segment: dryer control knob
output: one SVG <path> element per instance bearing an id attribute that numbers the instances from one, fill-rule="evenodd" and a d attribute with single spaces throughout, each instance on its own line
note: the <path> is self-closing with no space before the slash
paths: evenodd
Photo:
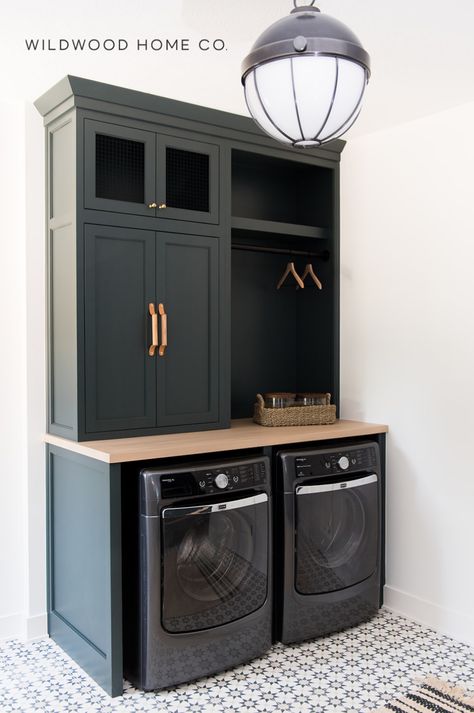
<path id="1" fill-rule="evenodd" d="M 338 465 L 341 470 L 347 470 L 349 466 L 349 459 L 345 456 L 341 456 L 338 460 Z"/>
<path id="2" fill-rule="evenodd" d="M 216 477 L 214 483 L 215 481 L 215 485 L 219 488 L 222 489 L 226 488 L 229 482 L 229 480 L 228 476 L 224 473 L 219 473 Z"/>

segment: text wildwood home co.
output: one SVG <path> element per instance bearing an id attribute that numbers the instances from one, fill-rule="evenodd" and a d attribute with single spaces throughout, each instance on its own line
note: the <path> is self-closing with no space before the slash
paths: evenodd
<path id="1" fill-rule="evenodd" d="M 197 40 L 192 40 L 188 38 L 138 38 L 132 41 L 124 38 L 109 38 L 105 39 L 91 38 L 59 38 L 55 39 L 49 38 L 24 38 L 26 50 L 31 52 L 68 51 L 76 52 L 119 51 L 126 51 L 132 49 L 139 51 L 167 52 L 172 51 L 180 52 L 195 49 L 202 51 L 221 51 L 227 48 L 224 40 L 219 38 L 212 39 L 204 38 Z"/>

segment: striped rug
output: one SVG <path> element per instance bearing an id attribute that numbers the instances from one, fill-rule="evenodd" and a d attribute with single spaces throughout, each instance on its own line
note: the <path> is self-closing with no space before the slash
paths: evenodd
<path id="1" fill-rule="evenodd" d="M 408 693 L 399 696 L 384 706 L 370 713 L 474 713 L 474 696 L 467 693 L 463 688 L 449 684 L 433 677 L 421 681 Z"/>

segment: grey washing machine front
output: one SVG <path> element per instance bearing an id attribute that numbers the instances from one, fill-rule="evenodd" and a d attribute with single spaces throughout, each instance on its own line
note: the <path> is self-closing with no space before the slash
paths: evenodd
<path id="1" fill-rule="evenodd" d="M 126 638 L 124 649 L 125 675 L 139 687 L 149 690 L 167 687 L 232 667 L 264 653 L 271 645 L 272 610 L 270 478 L 268 457 L 256 458 L 140 471 L 139 557 L 136 634 Z"/>
<path id="2" fill-rule="evenodd" d="M 277 638 L 286 643 L 312 638 L 355 625 L 373 616 L 379 608 L 381 576 L 381 483 L 379 450 L 377 443 L 371 442 L 320 450 L 288 451 L 279 453 L 278 504 L 278 518 L 284 523 L 276 550 L 284 555 L 276 558 L 276 625 Z"/>

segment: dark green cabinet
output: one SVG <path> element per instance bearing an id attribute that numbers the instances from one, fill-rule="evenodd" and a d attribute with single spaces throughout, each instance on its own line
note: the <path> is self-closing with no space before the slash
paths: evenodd
<path id="1" fill-rule="evenodd" d="M 219 150 L 218 145 L 181 136 L 167 135 L 115 123 L 85 119 L 84 126 L 85 161 L 84 166 L 84 203 L 86 209 L 109 211 L 177 220 L 215 224 L 219 223 Z"/>
<path id="2" fill-rule="evenodd" d="M 168 328 L 168 345 L 163 357 L 156 356 L 157 370 L 157 422 L 159 426 L 171 426 L 212 423 L 218 420 L 219 397 L 219 238 L 185 235 L 163 234 L 157 233 L 156 249 L 157 302 L 163 304 L 167 314 Z"/>
<path id="3" fill-rule="evenodd" d="M 85 232 L 84 348 L 86 432 L 98 432 L 148 428 L 156 425 L 156 372 L 154 360 L 148 355 L 148 304 L 155 301 L 155 233 L 149 231 L 86 225 Z"/>
<path id="4" fill-rule="evenodd" d="M 43 107 L 41 99 L 36 105 L 46 116 L 47 239 L 48 291 L 48 429 L 52 434 L 79 441 L 220 428 L 230 425 L 230 233 L 221 209 L 230 192 L 222 179 L 225 149 L 222 141 L 198 127 L 184 126 L 180 121 L 151 110 L 141 115 L 101 90 L 95 99 L 77 95 L 64 105 L 53 90 Z M 165 349 L 150 350 L 155 330 L 162 341 L 163 318 L 150 315 L 150 307 L 167 312 L 168 344 Z"/>
<path id="5" fill-rule="evenodd" d="M 112 696 L 122 695 L 123 686 L 122 653 L 122 570 L 121 545 L 121 464 L 108 464 L 50 445 L 47 454 L 47 553 L 48 565 L 47 588 L 48 612 L 48 632 L 54 641 L 72 656 L 92 678 Z"/>
<path id="6" fill-rule="evenodd" d="M 56 435 L 79 441 L 229 427 L 231 418 L 250 418 L 257 391 L 330 391 L 337 406 L 339 398 L 339 166 L 342 140 L 305 152 L 280 145 L 262 133 L 250 119 L 75 77 L 66 77 L 35 103 L 45 119 L 47 146 L 48 324 L 49 343 L 48 430 Z M 308 284 L 298 292 L 291 283 L 275 289 L 290 259 L 301 274 L 311 260 L 324 289 Z M 164 349 L 149 350 L 155 337 L 160 346 L 164 324 L 160 310 L 167 316 L 168 342 Z"/>
<path id="7" fill-rule="evenodd" d="M 85 228 L 84 339 L 86 433 L 93 433 L 219 423 L 219 297 L 218 292 L 219 238 L 169 234 L 88 224 Z M 158 304 L 163 304 L 167 319 L 168 344 L 162 355 L 157 348 L 152 355 L 149 349 L 152 342 L 152 320 L 149 305 L 158 311 Z M 159 340 L 163 341 L 162 329 L 158 326 Z"/>

